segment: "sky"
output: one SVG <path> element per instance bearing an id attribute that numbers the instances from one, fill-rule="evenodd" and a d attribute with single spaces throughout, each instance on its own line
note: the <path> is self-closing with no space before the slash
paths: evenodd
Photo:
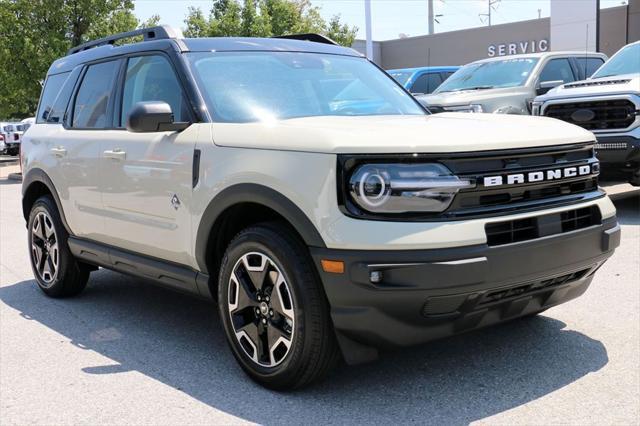
<path id="1" fill-rule="evenodd" d="M 411 37 L 428 33 L 427 20 L 427 0 L 371 0 L 372 20 L 372 32 L 374 40 L 385 40 L 398 38 L 401 33 Z M 434 0 L 434 13 L 444 15 L 437 18 L 440 22 L 435 24 L 435 32 L 443 32 L 487 25 L 481 22 L 479 14 L 488 12 L 488 0 Z M 162 24 L 183 28 L 189 6 L 199 7 L 208 14 L 213 0 L 134 0 L 136 16 L 143 21 L 155 14 L 160 15 Z M 533 19 L 549 16 L 550 0 L 502 0 L 494 5 L 495 9 L 492 13 L 492 24 L 498 24 Z M 364 0 L 312 0 L 312 4 L 319 7 L 324 18 L 328 19 L 334 15 L 340 15 L 341 21 L 359 29 L 357 38 L 365 39 Z M 623 0 L 600 0 L 601 8 L 617 6 L 627 2 Z"/>

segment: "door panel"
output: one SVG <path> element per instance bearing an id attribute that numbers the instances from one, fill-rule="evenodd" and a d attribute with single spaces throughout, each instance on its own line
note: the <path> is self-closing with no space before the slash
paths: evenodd
<path id="1" fill-rule="evenodd" d="M 193 155 L 198 126 L 192 126 L 183 132 L 133 133 L 123 130 L 110 131 L 112 137 L 105 144 L 106 149 L 101 153 L 105 179 L 101 185 L 103 197 L 107 243 L 128 250 L 181 263 L 188 263 L 191 243 L 191 229 L 189 209 L 191 204 Z"/>

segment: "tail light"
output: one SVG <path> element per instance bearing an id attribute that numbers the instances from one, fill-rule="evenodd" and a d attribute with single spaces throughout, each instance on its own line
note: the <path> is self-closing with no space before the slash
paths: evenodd
<path id="1" fill-rule="evenodd" d="M 16 133 L 14 133 L 14 141 L 19 141 L 20 139 L 20 135 Z"/>

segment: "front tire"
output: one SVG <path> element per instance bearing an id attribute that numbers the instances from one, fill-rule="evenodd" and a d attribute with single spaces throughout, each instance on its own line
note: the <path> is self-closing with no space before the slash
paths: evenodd
<path id="1" fill-rule="evenodd" d="M 339 351 L 330 318 L 328 304 L 316 271 L 307 249 L 286 226 L 275 223 L 266 223 L 246 229 L 236 236 L 229 245 L 222 262 L 218 291 L 219 310 L 227 338 L 236 359 L 245 372 L 254 380 L 267 387 L 279 390 L 298 388 L 320 379 L 333 367 L 339 358 Z"/>
<path id="2" fill-rule="evenodd" d="M 68 234 L 62 223 L 55 203 L 50 196 L 42 196 L 33 204 L 28 221 L 28 242 L 32 269 L 39 288 L 47 295 L 51 297 L 67 297 L 79 294 L 86 286 L 90 270 L 85 266 L 80 264 L 73 256 L 67 244 Z"/>

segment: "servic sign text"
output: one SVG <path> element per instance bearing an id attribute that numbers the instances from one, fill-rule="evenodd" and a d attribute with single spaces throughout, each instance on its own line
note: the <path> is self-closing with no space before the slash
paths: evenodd
<path id="1" fill-rule="evenodd" d="M 549 50 L 549 43 L 547 39 L 543 39 L 538 41 L 533 40 L 500 44 L 493 44 L 488 46 L 488 57 L 522 54 L 527 53 L 544 52 Z"/>

